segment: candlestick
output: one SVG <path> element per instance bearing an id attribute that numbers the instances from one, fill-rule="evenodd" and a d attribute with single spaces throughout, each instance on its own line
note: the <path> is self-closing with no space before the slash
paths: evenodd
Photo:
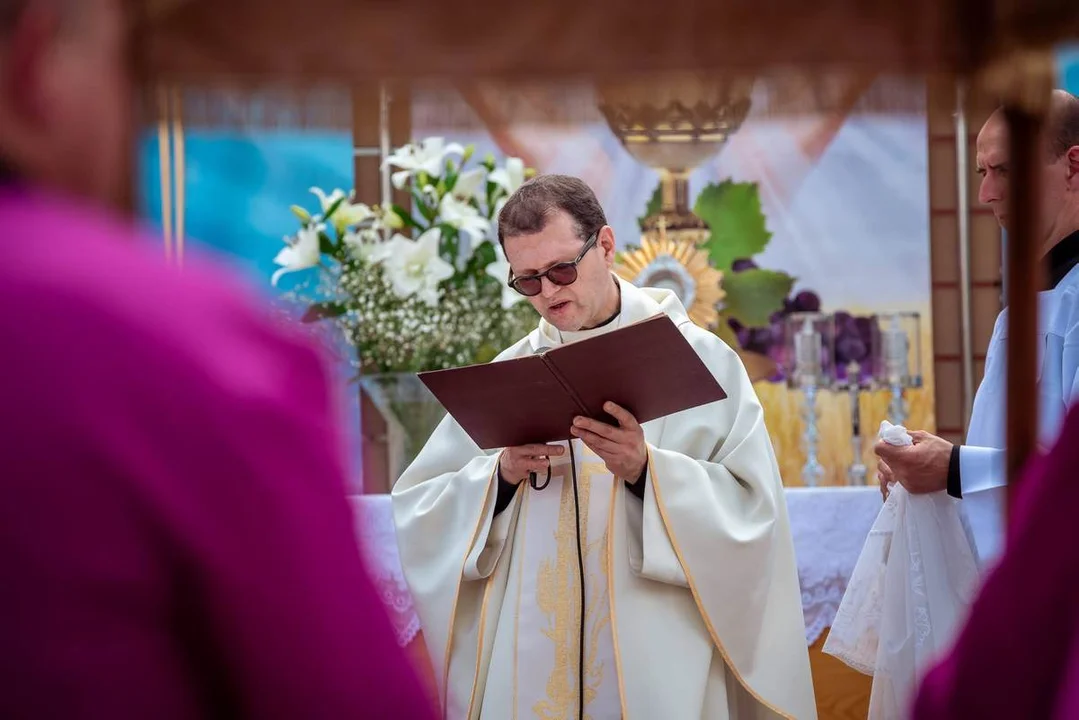
<path id="1" fill-rule="evenodd" d="M 820 435 L 817 425 L 817 397 L 820 390 L 828 388 L 834 379 L 831 375 L 832 342 L 831 317 L 815 313 L 794 313 L 787 317 L 785 323 L 787 348 L 793 350 L 787 379 L 791 387 L 802 390 L 804 400 L 802 410 L 804 425 L 803 441 L 806 457 L 802 470 L 802 478 L 805 486 L 816 487 L 825 476 L 825 470 L 819 460 L 818 453 Z"/>
<path id="2" fill-rule="evenodd" d="M 881 326 L 881 359 L 878 377 L 881 385 L 889 388 L 891 398 L 888 411 L 889 419 L 893 424 L 904 425 L 908 415 L 908 407 L 904 394 L 906 389 L 921 387 L 918 345 L 920 335 L 919 314 L 911 312 L 897 312 L 885 315 L 881 319 L 885 321 Z M 911 352 L 912 340 L 915 344 L 915 352 Z M 912 372 L 911 366 L 913 362 L 914 368 Z"/>
<path id="3" fill-rule="evenodd" d="M 801 330 L 795 336 L 795 349 L 796 371 L 800 376 L 818 378 L 821 374 L 822 339 L 820 334 L 814 326 L 812 318 L 805 317 Z"/>
<path id="4" fill-rule="evenodd" d="M 862 443 L 860 409 L 860 393 L 862 389 L 860 365 L 856 362 L 852 362 L 847 366 L 846 375 L 846 383 L 850 404 L 852 431 L 851 443 L 852 447 L 852 462 L 847 471 L 848 484 L 859 486 L 866 484 L 867 471 L 862 459 Z"/>
<path id="5" fill-rule="evenodd" d="M 907 334 L 901 326 L 899 315 L 892 315 L 888 328 L 882 332 L 882 341 L 884 358 L 885 372 L 891 383 L 904 383 L 910 377 L 908 355 L 909 357 L 909 342 Z"/>

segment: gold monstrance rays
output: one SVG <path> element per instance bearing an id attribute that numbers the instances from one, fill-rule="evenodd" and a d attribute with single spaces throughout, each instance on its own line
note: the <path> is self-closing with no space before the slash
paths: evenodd
<path id="1" fill-rule="evenodd" d="M 661 221 L 657 238 L 653 238 L 649 232 L 641 236 L 641 247 L 621 253 L 615 271 L 618 276 L 638 286 L 665 288 L 674 291 L 686 307 L 690 319 L 699 326 L 706 329 L 714 329 L 719 321 L 718 304 L 726 297 L 721 285 L 723 273 L 710 265 L 708 253 L 691 240 L 672 240 L 667 235 L 665 226 Z"/>

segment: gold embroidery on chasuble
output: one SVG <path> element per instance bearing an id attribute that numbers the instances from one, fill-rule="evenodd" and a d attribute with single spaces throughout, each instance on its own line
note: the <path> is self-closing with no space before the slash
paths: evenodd
<path id="1" fill-rule="evenodd" d="M 546 683 L 546 698 L 533 705 L 534 715 L 542 720 L 568 720 L 575 717 L 577 708 L 578 650 L 581 611 L 577 540 L 577 527 L 572 484 L 568 467 L 564 467 L 557 526 L 553 532 L 556 547 L 554 557 L 541 562 L 537 577 L 537 605 L 547 621 L 541 633 L 554 645 L 554 663 Z M 597 696 L 606 668 L 599 649 L 601 638 L 610 626 L 610 605 L 607 596 L 607 512 L 597 513 L 599 522 L 590 527 L 589 520 L 593 497 L 593 482 L 597 475 L 611 475 L 596 455 L 586 450 L 578 478 L 578 498 L 581 515 L 582 550 L 585 568 L 585 700 L 586 706 Z M 596 492 L 608 495 L 606 483 L 600 483 Z"/>

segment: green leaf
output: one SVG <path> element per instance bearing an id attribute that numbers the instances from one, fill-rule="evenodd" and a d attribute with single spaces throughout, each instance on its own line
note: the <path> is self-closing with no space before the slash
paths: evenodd
<path id="1" fill-rule="evenodd" d="M 451 225 L 445 223 L 441 223 L 437 226 L 441 229 L 440 240 L 440 245 L 439 249 L 441 258 L 451 264 L 456 268 L 460 244 L 460 234 L 458 230 Z M 455 276 L 449 279 L 459 285 L 463 279 L 455 272 Z"/>
<path id="2" fill-rule="evenodd" d="M 347 198 L 343 196 L 333 202 L 327 209 L 324 215 L 323 219 L 325 222 L 329 222 L 334 214 L 340 206 Z"/>
<path id="3" fill-rule="evenodd" d="M 707 224 L 710 230 L 710 237 L 703 245 L 709 252 L 711 264 L 722 271 L 727 272 L 736 259 L 753 257 L 766 247 L 772 235 L 766 228 L 766 219 L 761 209 L 757 183 L 736 183 L 730 180 L 717 184 L 711 184 L 704 188 L 698 197 L 693 212 Z"/>
<path id="4" fill-rule="evenodd" d="M 292 205 L 290 208 L 291 212 L 296 216 L 299 221 L 305 225 L 311 221 L 311 215 L 307 210 L 298 205 Z"/>
<path id="5" fill-rule="evenodd" d="M 301 318 L 301 322 L 310 323 L 343 315 L 347 310 L 344 304 L 331 302 L 319 302 L 308 307 Z"/>
<path id="6" fill-rule="evenodd" d="M 490 264 L 495 261 L 497 257 L 493 242 L 485 240 L 473 250 L 473 258 L 480 269 L 486 268 Z"/>
<path id="7" fill-rule="evenodd" d="M 788 295 L 796 279 L 786 273 L 758 268 L 735 273 L 731 272 L 724 273 L 722 285 L 726 293 L 725 301 L 725 313 L 747 327 L 767 327 L 770 323 L 770 316 L 778 310 L 782 309 L 784 300 Z"/>
<path id="8" fill-rule="evenodd" d="M 419 209 L 422 217 L 429 222 L 433 221 L 437 215 L 438 208 L 427 205 L 425 197 L 419 188 L 413 187 L 413 198 L 415 202 L 415 206 Z"/>
<path id="9" fill-rule="evenodd" d="M 337 246 L 325 232 L 319 232 L 319 248 L 321 253 L 333 256 L 337 250 Z"/>
<path id="10" fill-rule="evenodd" d="M 391 208 L 392 212 L 401 220 L 405 227 L 411 227 L 421 229 L 423 229 L 410 213 L 398 204 L 393 204 Z"/>
<path id="11" fill-rule="evenodd" d="M 660 182 L 646 205 L 644 215 L 638 218 L 639 226 L 643 229 L 645 219 L 662 211 L 662 182 Z"/>

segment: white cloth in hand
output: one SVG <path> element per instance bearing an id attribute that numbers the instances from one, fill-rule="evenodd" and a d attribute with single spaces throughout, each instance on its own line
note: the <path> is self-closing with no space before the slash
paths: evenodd
<path id="1" fill-rule="evenodd" d="M 879 438 L 883 441 L 891 445 L 898 446 L 908 446 L 913 444 L 913 439 L 904 426 L 892 424 L 886 420 L 882 420 L 879 432 Z"/>
<path id="2" fill-rule="evenodd" d="M 966 612 L 978 584 L 978 563 L 971 537 L 955 500 L 944 491 L 913 496 L 898 484 L 893 487 L 863 547 L 823 649 L 860 672 L 873 676 L 868 720 L 898 720 L 909 716 L 909 708 L 922 674 L 950 644 Z M 906 429 L 884 422 L 881 427 L 880 439 L 895 445 L 912 444 Z"/>

